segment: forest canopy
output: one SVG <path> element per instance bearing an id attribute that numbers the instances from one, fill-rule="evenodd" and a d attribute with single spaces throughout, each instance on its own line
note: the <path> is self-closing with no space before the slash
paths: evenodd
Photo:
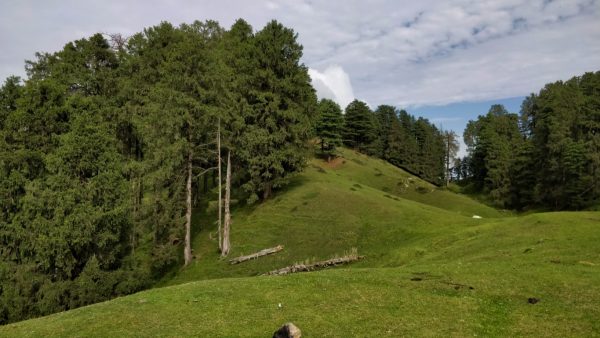
<path id="1" fill-rule="evenodd" d="M 27 79 L 7 78 L 0 92 L 0 324 L 72 308 L 140 290 L 182 261 L 181 251 L 184 240 L 189 243 L 191 208 L 200 206 L 203 197 L 216 187 L 217 151 L 228 152 L 238 195 L 249 202 L 267 198 L 305 166 L 317 112 L 317 101 L 306 68 L 300 61 L 302 50 L 294 31 L 273 20 L 256 33 L 244 20 L 238 20 L 228 31 L 212 21 L 183 24 L 177 27 L 165 22 L 127 38 L 117 35 L 107 38 L 100 34 L 68 43 L 57 53 L 38 53 L 35 60 L 26 62 Z M 191 259 L 191 250 L 185 254 L 185 264 Z"/>
<path id="2" fill-rule="evenodd" d="M 574 210 L 586 208 L 596 203 L 600 197 L 600 71 L 548 84 L 537 94 L 532 94 L 523 101 L 520 114 L 509 113 L 503 106 L 495 105 L 487 113 L 468 123 L 464 132 L 464 140 L 468 148 L 468 156 L 457 163 L 455 174 L 462 180 L 470 183 L 473 189 L 489 194 L 494 203 L 501 207 L 518 209 L 533 208 L 543 208 L 555 210 Z"/>

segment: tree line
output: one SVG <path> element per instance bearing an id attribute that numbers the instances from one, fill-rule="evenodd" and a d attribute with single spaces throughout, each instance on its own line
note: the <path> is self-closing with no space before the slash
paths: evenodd
<path id="1" fill-rule="evenodd" d="M 309 143 L 317 116 L 317 101 L 306 67 L 300 63 L 302 48 L 294 31 L 273 20 L 256 33 L 244 20 L 238 20 L 228 31 L 212 20 L 177 26 L 164 22 L 127 38 L 117 35 L 106 38 L 102 34 L 68 43 L 57 53 L 38 53 L 35 60 L 26 62 L 27 80 L 9 77 L 0 90 L 0 324 L 69 309 L 141 290 L 174 266 L 191 263 L 192 210 L 219 192 L 219 248 L 224 256 L 229 252 L 230 210 L 231 194 L 250 203 L 266 199 L 305 166 L 312 149 Z"/>
<path id="2" fill-rule="evenodd" d="M 493 105 L 487 113 L 468 123 L 464 132 L 464 140 L 468 148 L 468 156 L 455 162 L 454 176 L 468 184 L 474 191 L 486 193 L 499 207 L 519 209 L 538 208 L 557 210 L 576 210 L 585 208 L 597 203 L 600 196 L 600 71 L 574 77 L 567 81 L 559 81 L 547 84 L 539 93 L 528 96 L 523 102 L 519 114 L 509 113 L 502 105 Z"/>
<path id="3" fill-rule="evenodd" d="M 448 164 L 454 159 L 458 147 L 456 134 L 451 131 L 445 131 L 421 117 L 417 118 L 390 105 L 380 105 L 373 112 L 366 103 L 358 100 L 352 101 L 345 109 L 345 115 L 337 103 L 328 99 L 321 99 L 318 104 L 319 116 L 315 131 L 319 141 L 321 154 L 330 160 L 336 155 L 336 147 L 343 145 L 371 156 L 383 159 L 437 185 L 443 184 L 448 175 L 450 167 Z"/>

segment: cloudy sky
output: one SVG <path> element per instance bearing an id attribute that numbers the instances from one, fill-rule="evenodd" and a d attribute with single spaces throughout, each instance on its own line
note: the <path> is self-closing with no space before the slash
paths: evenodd
<path id="1" fill-rule="evenodd" d="M 332 98 L 343 106 L 356 97 L 375 107 L 380 104 L 391 104 L 426 117 L 445 128 L 461 131 L 467 121 L 486 111 L 491 103 L 503 103 L 512 111 L 517 112 L 523 96 L 540 89 L 545 83 L 600 69 L 600 0 L 524 0 L 388 1 L 380 0 L 358 1 L 319 1 L 315 0 L 263 1 L 226 0 L 216 1 L 189 1 L 183 0 L 149 1 L 0 0 L 0 80 L 12 74 L 23 76 L 24 59 L 33 59 L 35 51 L 56 51 L 69 41 L 90 35 L 96 32 L 131 34 L 164 20 L 177 24 L 196 20 L 215 19 L 227 28 L 240 16 L 258 29 L 273 18 L 294 29 L 304 47 L 303 61 L 310 69 L 311 79 L 320 96 Z"/>

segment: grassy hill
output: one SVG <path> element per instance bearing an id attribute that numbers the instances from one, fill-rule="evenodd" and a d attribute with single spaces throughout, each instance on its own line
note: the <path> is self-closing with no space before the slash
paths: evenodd
<path id="1" fill-rule="evenodd" d="M 237 208 L 234 213 L 231 258 L 283 243 L 284 252 L 234 266 L 219 258 L 209 234 L 213 229 L 211 213 L 199 212 L 194 220 L 199 228 L 194 241 L 196 259 L 192 265 L 164 279 L 163 287 L 75 310 L 1 327 L 0 336 L 268 336 L 283 322 L 292 321 L 301 328 L 305 337 L 342 336 L 600 336 L 600 253 L 597 249 L 600 242 L 600 212 L 546 213 L 516 216 L 493 209 L 467 197 L 434 187 L 386 163 L 346 150 L 342 158 L 332 163 L 313 160 L 306 171 L 272 200 L 256 206 Z M 255 276 L 267 271 L 305 260 L 319 260 L 342 254 L 354 247 L 367 258 L 348 267 L 281 277 Z"/>

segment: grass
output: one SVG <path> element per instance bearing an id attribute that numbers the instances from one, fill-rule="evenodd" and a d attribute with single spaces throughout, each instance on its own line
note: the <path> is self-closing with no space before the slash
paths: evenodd
<path id="1" fill-rule="evenodd" d="M 467 197 L 433 187 L 386 163 L 344 150 L 344 158 L 331 163 L 313 160 L 304 174 L 297 177 L 291 186 L 266 203 L 235 209 L 232 239 L 232 257 L 281 244 L 285 246 L 284 252 L 232 266 L 217 256 L 215 242 L 209 238 L 213 216 L 209 213 L 196 213 L 194 222 L 202 227 L 193 240 L 196 258 L 192 265 L 167 277 L 158 288 L 75 310 L 0 327 L 0 336 L 224 336 L 265 337 L 286 321 L 292 321 L 303 330 L 303 337 L 396 336 L 505 337 L 522 336 L 600 336 L 600 253 L 597 249 L 600 238 L 600 212 L 541 213 L 518 216 L 500 212 Z M 280 277 L 255 276 L 264 272 L 308 259 L 319 260 L 342 254 L 355 246 L 366 259 L 347 267 Z M 527 298 L 537 298 L 539 302 L 531 305 Z M 474 213 L 484 219 L 472 219 Z"/>
<path id="2" fill-rule="evenodd" d="M 462 228 L 481 223 L 470 216 L 477 214 L 486 217 L 501 217 L 501 213 L 472 199 L 443 190 L 438 190 L 432 185 L 413 177 L 401 170 L 382 161 L 349 151 L 344 151 L 344 160 L 331 164 L 314 159 L 303 174 L 295 179 L 292 185 L 269 202 L 236 210 L 234 217 L 231 257 L 243 255 L 280 244 L 284 244 L 284 251 L 275 255 L 233 266 L 220 259 L 216 251 L 217 243 L 209 238 L 209 233 L 215 229 L 211 221 L 215 215 L 196 215 L 199 224 L 207 225 L 209 230 L 198 233 L 194 241 L 195 254 L 198 258 L 186 269 L 167 276 L 161 286 L 172 285 L 190 281 L 215 278 L 252 276 L 308 259 L 325 259 L 356 247 L 360 255 L 366 255 L 371 258 L 354 266 L 359 267 L 390 267 L 401 266 L 412 258 L 402 247 L 429 241 L 433 235 L 442 236 Z M 411 191 L 398 192 L 381 190 L 387 186 L 397 186 L 397 182 L 411 178 Z M 415 191 L 419 187 L 427 187 L 429 192 L 425 194 Z M 430 204 L 423 204 L 418 201 L 430 198 Z M 368 176 L 377 171 L 383 174 L 378 176 Z"/>

